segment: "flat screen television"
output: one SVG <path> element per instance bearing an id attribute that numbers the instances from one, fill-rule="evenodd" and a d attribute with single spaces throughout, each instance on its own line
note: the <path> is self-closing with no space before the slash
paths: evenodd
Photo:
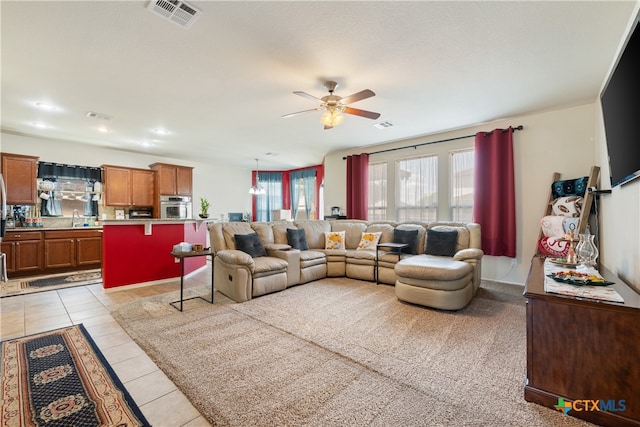
<path id="1" fill-rule="evenodd" d="M 622 51 L 606 85 L 601 94 L 601 101 L 607 148 L 609 159 L 611 186 L 618 186 L 640 177 L 640 29 L 639 20 L 636 16 L 636 21 L 625 46 Z"/>

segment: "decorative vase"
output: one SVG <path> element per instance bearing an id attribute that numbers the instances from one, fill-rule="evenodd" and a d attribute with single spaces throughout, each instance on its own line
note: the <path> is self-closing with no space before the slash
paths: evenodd
<path id="1" fill-rule="evenodd" d="M 597 258 L 599 254 L 599 252 L 595 244 L 595 235 L 590 234 L 588 226 L 585 233 L 579 235 L 579 242 L 576 248 L 576 252 L 578 256 L 580 263 L 588 267 L 595 267 Z"/>
<path id="2" fill-rule="evenodd" d="M 201 214 L 203 213 L 199 214 L 199 217 L 203 219 L 205 219 L 209 217 L 209 215 L 207 214 Z"/>

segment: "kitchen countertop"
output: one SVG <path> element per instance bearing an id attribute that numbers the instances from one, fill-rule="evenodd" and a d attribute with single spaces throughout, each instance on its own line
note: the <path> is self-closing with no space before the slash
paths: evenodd
<path id="1" fill-rule="evenodd" d="M 6 232 L 16 232 L 39 231 L 56 231 L 61 230 L 59 231 L 66 230 L 101 230 L 103 226 L 91 226 L 83 227 L 78 226 L 74 227 L 18 227 L 6 228 Z"/>

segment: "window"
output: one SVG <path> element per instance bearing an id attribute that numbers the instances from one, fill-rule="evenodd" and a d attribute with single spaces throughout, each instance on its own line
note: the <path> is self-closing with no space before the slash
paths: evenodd
<path id="1" fill-rule="evenodd" d="M 411 221 L 431 222 L 437 220 L 438 194 L 438 163 L 436 154 L 431 156 L 419 157 L 400 160 L 396 161 L 396 221 L 402 222 Z"/>
<path id="2" fill-rule="evenodd" d="M 370 163 L 368 169 L 369 178 L 368 199 L 368 219 L 371 221 L 376 221 L 385 220 L 387 215 L 387 162 L 381 163 Z"/>
<path id="3" fill-rule="evenodd" d="M 264 187 L 266 191 L 265 194 L 257 195 L 255 197 L 256 215 L 256 221 L 270 221 L 272 218 L 272 211 L 278 209 L 282 209 L 282 172 L 258 172 L 260 184 Z"/>
<path id="4" fill-rule="evenodd" d="M 450 218 L 454 221 L 462 221 L 471 222 L 473 217 L 474 178 L 474 149 L 468 149 L 459 151 L 451 152 L 450 157 L 450 180 L 451 184 L 450 199 Z"/>
<path id="5" fill-rule="evenodd" d="M 293 219 L 317 219 L 316 210 L 315 194 L 316 182 L 316 168 L 310 168 L 290 173 L 291 200 L 292 214 Z"/>

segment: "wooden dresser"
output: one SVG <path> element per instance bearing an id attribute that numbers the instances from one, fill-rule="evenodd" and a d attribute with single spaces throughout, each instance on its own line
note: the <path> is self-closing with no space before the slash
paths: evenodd
<path id="1" fill-rule="evenodd" d="M 527 299 L 527 376 L 524 393 L 525 400 L 552 408 L 558 404 L 560 398 L 567 402 L 573 402 L 576 407 L 567 414 L 604 426 L 640 426 L 640 296 L 611 273 L 601 268 L 602 275 L 608 280 L 616 282 L 614 288 L 625 299 L 623 304 L 544 293 L 544 259 L 535 257 L 532 262 L 524 294 Z"/>

